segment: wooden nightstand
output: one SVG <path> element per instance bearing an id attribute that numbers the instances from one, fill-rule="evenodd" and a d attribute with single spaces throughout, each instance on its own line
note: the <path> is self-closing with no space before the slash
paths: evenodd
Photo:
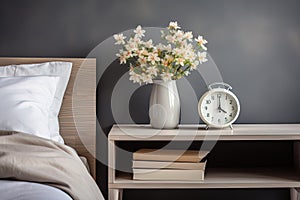
<path id="1" fill-rule="evenodd" d="M 109 134 L 108 138 L 109 142 L 108 153 L 109 166 L 116 166 L 116 154 L 115 147 L 118 142 L 124 142 L 141 141 L 145 142 L 160 141 L 202 141 L 206 140 L 213 141 L 232 141 L 236 142 L 251 141 L 262 141 L 266 142 L 282 140 L 287 141 L 291 141 L 294 149 L 294 164 L 289 168 L 268 168 L 267 170 L 254 168 L 246 169 L 242 168 L 238 169 L 207 169 L 204 181 L 142 181 L 132 180 L 132 175 L 129 173 L 116 173 L 115 168 L 109 168 L 108 186 L 109 190 L 109 200 L 121 200 L 123 189 L 170 189 L 181 188 L 185 189 L 206 188 L 291 188 L 291 200 L 296 200 L 299 195 L 298 190 L 300 187 L 300 177 L 299 173 L 300 165 L 300 124 L 254 124 L 244 125 L 234 125 L 233 130 L 227 129 L 217 130 L 213 129 L 209 130 L 205 130 L 203 125 L 181 125 L 179 129 L 165 130 L 159 130 L 153 129 L 148 125 L 114 125 Z"/>

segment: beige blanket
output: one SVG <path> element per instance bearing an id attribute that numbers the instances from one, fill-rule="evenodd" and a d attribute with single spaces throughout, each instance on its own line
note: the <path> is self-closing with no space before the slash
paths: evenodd
<path id="1" fill-rule="evenodd" d="M 0 132 L 0 179 L 14 179 L 41 183 L 58 188 L 66 192 L 75 200 L 100 200 L 104 199 L 95 182 L 88 172 L 87 169 L 78 156 L 76 152 L 72 148 L 65 145 L 22 133 L 18 133 L 2 134 L 5 132 Z"/>

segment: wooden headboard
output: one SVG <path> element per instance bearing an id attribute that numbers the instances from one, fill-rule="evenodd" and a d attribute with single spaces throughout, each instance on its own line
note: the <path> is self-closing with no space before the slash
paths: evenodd
<path id="1" fill-rule="evenodd" d="M 64 139 L 65 143 L 66 144 L 74 148 L 80 156 L 86 157 L 88 161 L 91 173 L 94 179 L 96 178 L 96 157 L 95 159 L 96 151 L 96 59 L 68 58 L 16 58 L 8 57 L 6 58 L 0 58 L 0 67 L 2 66 L 16 64 L 22 64 L 39 63 L 53 61 L 64 61 L 73 63 L 71 75 L 63 101 L 59 116 L 60 124 L 60 133 Z"/>

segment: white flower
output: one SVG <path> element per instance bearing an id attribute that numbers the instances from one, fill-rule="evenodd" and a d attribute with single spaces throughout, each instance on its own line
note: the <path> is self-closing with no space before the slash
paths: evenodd
<path id="1" fill-rule="evenodd" d="M 148 61 L 151 62 L 152 65 L 154 65 L 156 61 L 160 61 L 160 57 L 159 59 L 158 54 L 154 53 L 150 53 L 148 57 Z"/>
<path id="2" fill-rule="evenodd" d="M 171 44 L 165 45 L 161 43 L 160 43 L 156 46 L 157 50 L 164 51 L 168 51 L 169 53 L 172 49 L 172 48 Z"/>
<path id="3" fill-rule="evenodd" d="M 116 34 L 113 36 L 116 41 L 115 45 L 116 44 L 125 44 L 124 38 L 125 40 L 126 37 L 122 34 Z"/>
<path id="4" fill-rule="evenodd" d="M 180 48 L 187 48 L 188 44 L 187 40 L 179 40 L 178 43 L 179 41 Z"/>
<path id="5" fill-rule="evenodd" d="M 147 63 L 147 58 L 145 57 L 140 57 L 139 56 L 138 61 L 141 65 L 141 66 L 145 66 Z"/>
<path id="6" fill-rule="evenodd" d="M 184 66 L 185 59 L 183 58 L 177 58 L 176 61 L 176 63 L 182 66 Z"/>
<path id="7" fill-rule="evenodd" d="M 190 32 L 186 32 L 184 35 L 184 38 L 190 41 L 193 39 L 193 35 L 191 31 Z"/>
<path id="8" fill-rule="evenodd" d="M 131 51 L 135 51 L 139 48 L 137 48 L 137 44 L 136 43 L 132 41 L 133 42 L 129 42 L 127 43 L 129 44 L 125 45 L 126 50 Z"/>
<path id="9" fill-rule="evenodd" d="M 136 73 L 132 70 L 129 72 L 130 78 L 128 79 L 134 82 L 132 83 L 137 83 L 141 84 L 141 79 L 140 75 Z"/>
<path id="10" fill-rule="evenodd" d="M 190 73 L 190 71 L 185 71 L 184 74 L 186 76 L 188 76 Z"/>
<path id="11" fill-rule="evenodd" d="M 120 58 L 120 64 L 126 64 L 126 60 L 125 56 L 121 55 L 123 56 L 120 56 L 119 60 Z"/>
<path id="12" fill-rule="evenodd" d="M 177 23 L 176 21 L 174 22 L 170 22 L 169 25 L 169 29 L 176 29 L 174 30 L 180 29 L 180 28 Z"/>
<path id="13" fill-rule="evenodd" d="M 123 54 L 124 55 L 126 59 L 130 58 L 134 56 L 131 51 L 124 51 Z"/>
<path id="14" fill-rule="evenodd" d="M 172 52 L 173 54 L 174 55 L 176 56 L 174 57 L 179 56 L 183 56 L 184 55 L 186 50 L 183 48 L 174 48 Z"/>
<path id="15" fill-rule="evenodd" d="M 141 43 L 141 39 L 136 35 L 135 35 L 132 40 L 135 44 L 136 42 L 136 45 L 139 45 Z"/>
<path id="16" fill-rule="evenodd" d="M 207 40 L 204 39 L 203 36 L 197 36 L 199 37 L 194 40 L 200 44 L 207 44 Z"/>
<path id="17" fill-rule="evenodd" d="M 167 35 L 165 38 L 167 41 L 171 43 L 175 43 L 176 42 L 176 38 L 175 37 L 171 35 Z"/>
<path id="18" fill-rule="evenodd" d="M 166 81 L 164 82 L 172 80 L 173 74 L 171 73 L 167 73 L 165 72 L 161 74 L 161 79 L 162 77 L 163 81 Z"/>
<path id="19" fill-rule="evenodd" d="M 189 43 L 187 44 L 185 44 L 184 48 L 185 48 L 189 51 L 193 51 L 193 45 Z"/>
<path id="20" fill-rule="evenodd" d="M 193 62 L 190 68 L 190 70 L 195 70 L 199 64 L 199 61 L 197 60 Z"/>
<path id="21" fill-rule="evenodd" d="M 170 55 L 166 55 L 165 58 L 168 62 L 172 62 L 174 58 L 174 57 Z"/>
<path id="22" fill-rule="evenodd" d="M 169 44 L 165 46 L 165 51 L 166 49 L 169 53 L 170 52 L 172 51 L 172 47 L 171 44 Z"/>
<path id="23" fill-rule="evenodd" d="M 167 67 L 169 66 L 169 60 L 165 59 L 163 61 L 162 59 L 162 64 Z"/>
<path id="24" fill-rule="evenodd" d="M 207 54 L 206 52 L 201 52 L 203 53 L 199 52 L 198 53 L 198 58 L 200 62 L 200 64 L 204 63 L 205 62 L 209 60 L 206 58 Z"/>
<path id="25" fill-rule="evenodd" d="M 183 55 L 183 57 L 187 60 L 191 60 L 189 61 L 195 60 L 197 56 L 194 51 L 193 49 L 189 49 L 187 48 Z"/>
<path id="26" fill-rule="evenodd" d="M 181 54 L 183 58 L 184 56 L 184 58 L 188 56 L 190 52 L 188 49 L 182 48 L 182 53 Z"/>
<path id="27" fill-rule="evenodd" d="M 202 49 L 207 50 L 207 49 L 208 48 L 203 45 L 208 43 L 207 40 L 204 39 L 203 36 L 197 36 L 199 37 L 194 40 L 199 44 L 197 45 L 200 45 Z"/>
<path id="28" fill-rule="evenodd" d="M 157 50 L 163 51 L 164 49 L 165 51 L 165 45 L 164 45 L 161 43 L 160 43 L 156 46 Z"/>
<path id="29" fill-rule="evenodd" d="M 155 45 L 152 49 L 152 53 L 158 54 L 159 51 L 158 50 L 156 46 Z"/>
<path id="30" fill-rule="evenodd" d="M 116 56 L 119 57 L 120 63 L 121 64 L 126 64 L 126 58 L 123 50 L 120 50 L 120 53 L 117 53 Z"/>
<path id="31" fill-rule="evenodd" d="M 135 34 L 140 38 L 144 37 L 145 35 L 144 34 L 146 31 L 142 29 L 142 28 L 139 24 L 134 31 Z"/>
<path id="32" fill-rule="evenodd" d="M 184 37 L 184 32 L 180 30 L 179 30 L 175 33 L 176 41 L 180 43 L 180 41 L 181 43 Z"/>
<path id="33" fill-rule="evenodd" d="M 155 76 L 157 76 L 158 69 L 154 66 L 150 67 L 145 71 L 149 74 Z"/>
<path id="34" fill-rule="evenodd" d="M 153 48 L 153 42 L 151 38 L 150 40 L 149 40 L 146 42 L 144 44 L 146 48 Z"/>
<path id="35" fill-rule="evenodd" d="M 141 49 L 137 50 L 137 52 L 136 52 L 138 57 L 140 58 L 144 58 L 143 57 L 148 55 L 149 53 L 144 47 Z"/>
<path id="36" fill-rule="evenodd" d="M 142 81 L 146 83 L 146 84 L 151 83 L 153 83 L 152 76 L 149 74 L 142 73 L 141 76 Z"/>

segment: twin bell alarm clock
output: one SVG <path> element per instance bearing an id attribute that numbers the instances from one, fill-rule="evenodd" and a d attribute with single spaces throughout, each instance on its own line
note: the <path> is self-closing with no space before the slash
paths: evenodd
<path id="1" fill-rule="evenodd" d="M 239 101 L 237 97 L 234 93 L 230 91 L 232 88 L 231 86 L 225 83 L 213 83 L 208 86 L 209 90 L 203 94 L 199 101 L 198 106 L 198 112 L 200 117 L 206 125 L 206 129 L 211 127 L 216 128 L 223 128 L 228 127 L 232 128 L 232 124 L 235 122 L 239 115 L 240 111 L 240 105 Z"/>

